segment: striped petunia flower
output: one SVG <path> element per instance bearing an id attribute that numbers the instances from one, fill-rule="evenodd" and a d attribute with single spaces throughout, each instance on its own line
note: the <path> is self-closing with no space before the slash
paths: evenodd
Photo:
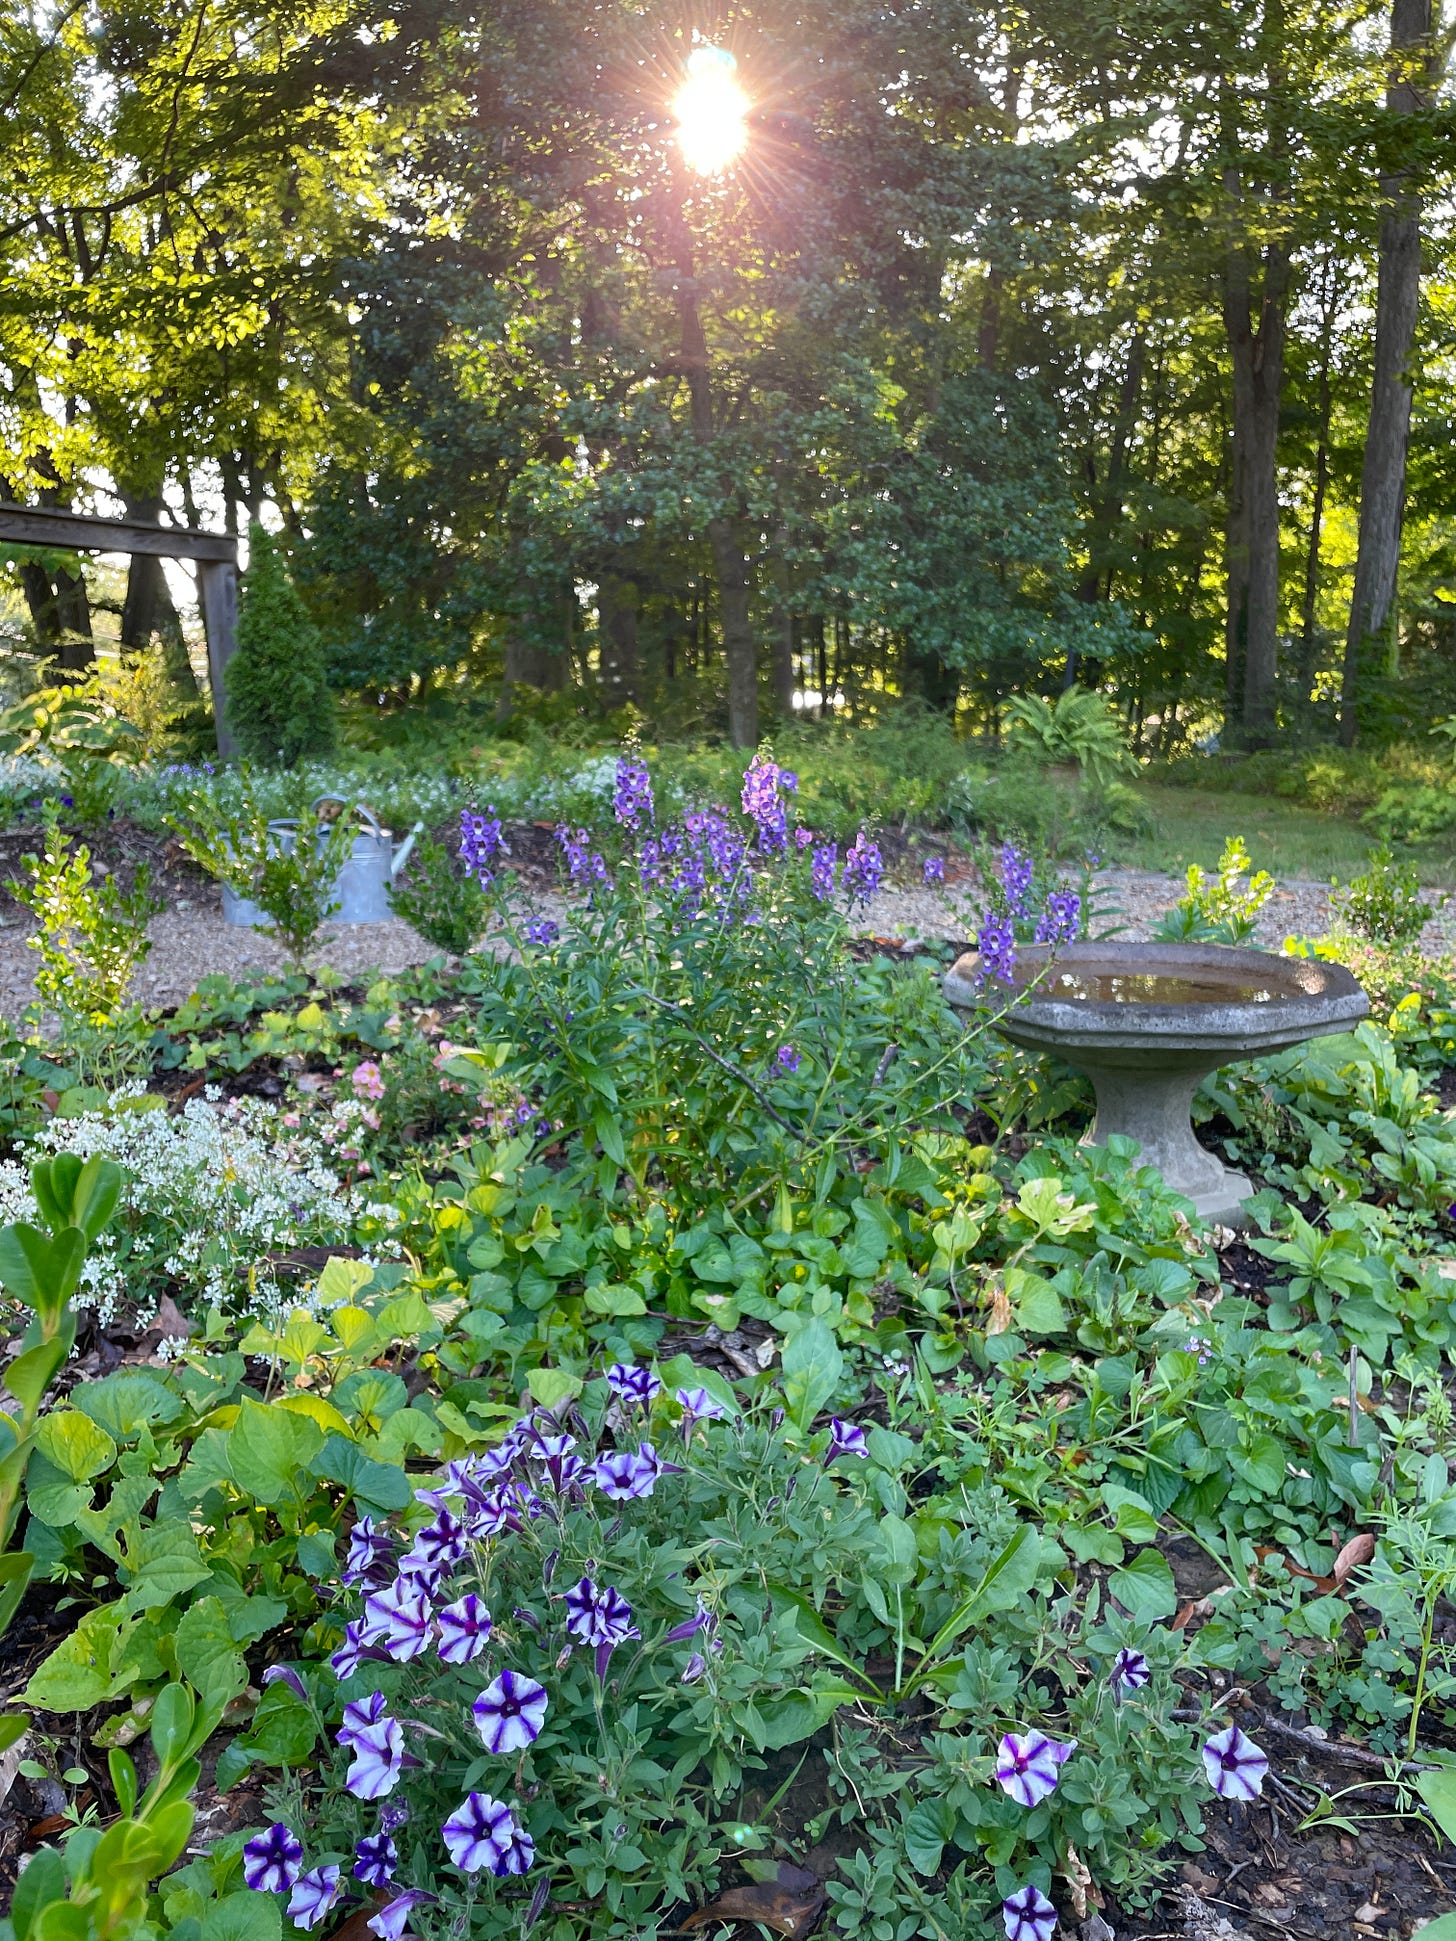
<path id="1" fill-rule="evenodd" d="M 444 1663 L 463 1664 L 472 1660 L 483 1650 L 491 1634 L 492 1617 L 477 1595 L 470 1593 L 439 1610 L 437 1621 L 439 1637 L 438 1654 Z"/>
<path id="2" fill-rule="evenodd" d="M 1053 1941 L 1057 1925 L 1057 1914 L 1052 1902 L 1033 1885 L 1027 1883 L 1002 1902 L 1002 1915 L 1007 1941 Z"/>
<path id="3" fill-rule="evenodd" d="M 543 1686 L 526 1676 L 506 1669 L 473 1702 L 472 1713 L 487 1749 L 496 1754 L 523 1750 L 535 1741 L 543 1726 L 548 1706 L 548 1696 Z"/>
<path id="4" fill-rule="evenodd" d="M 1059 1742 L 1042 1733 L 1030 1732 L 1024 1735 L 1006 1734 L 1000 1741 L 995 1777 L 1010 1797 L 1026 1808 L 1032 1808 L 1051 1795 L 1058 1783 L 1061 1765 L 1073 1754 L 1077 1741 Z"/>
<path id="5" fill-rule="evenodd" d="M 263 1833 L 248 1841 L 242 1849 L 244 1883 L 250 1890 L 277 1893 L 292 1889 L 302 1870 L 303 1849 L 301 1842 L 285 1823 L 274 1823 Z"/>
<path id="6" fill-rule="evenodd" d="M 384 1888 L 393 1877 L 399 1863 L 398 1849 L 390 1833 L 382 1831 L 362 1838 L 356 1845 L 353 1876 L 372 1888 Z"/>
<path id="7" fill-rule="evenodd" d="M 300 1875 L 293 1887 L 287 1909 L 290 1918 L 296 1927 L 311 1929 L 319 1924 L 340 1900 L 343 1890 L 340 1878 L 340 1867 L 336 1864 L 329 1864 L 311 1870 Z"/>
<path id="8" fill-rule="evenodd" d="M 409 1889 L 395 1897 L 365 1924 L 382 1941 L 400 1941 L 408 1926 L 410 1917 L 416 1907 L 435 1902 L 437 1897 L 421 1890 Z"/>
<path id="9" fill-rule="evenodd" d="M 1202 1748 L 1202 1759 L 1210 1785 L 1218 1796 L 1225 1800 L 1249 1802 L 1260 1795 L 1269 1766 L 1267 1755 L 1236 1725 L 1231 1725 L 1222 1732 L 1209 1738 Z"/>
<path id="10" fill-rule="evenodd" d="M 362 1641 L 378 1645 L 394 1662 L 407 1662 L 422 1653 L 431 1638 L 433 1621 L 428 1599 L 409 1577 L 400 1577 L 395 1584 L 367 1597 Z"/>
<path id="11" fill-rule="evenodd" d="M 393 1791 L 402 1773 L 405 1761 L 403 1732 L 398 1720 L 385 1716 L 376 1723 L 354 1730 L 348 1742 L 353 1758 L 345 1776 L 345 1784 L 349 1792 L 359 1799 L 368 1801 L 383 1798 Z"/>
<path id="12" fill-rule="evenodd" d="M 508 1806 L 485 1793 L 471 1792 L 463 1803 L 442 1824 L 442 1836 L 451 1859 L 463 1872 L 472 1873 L 487 1870 L 494 1871 L 518 1838 L 520 1831 Z"/>

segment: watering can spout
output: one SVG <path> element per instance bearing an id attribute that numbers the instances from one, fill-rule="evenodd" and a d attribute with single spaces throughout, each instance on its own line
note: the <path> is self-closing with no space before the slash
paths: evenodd
<path id="1" fill-rule="evenodd" d="M 423 831 L 423 821 L 418 819 L 405 839 L 394 852 L 391 867 L 391 880 L 397 879 L 407 864 L 417 837 Z"/>

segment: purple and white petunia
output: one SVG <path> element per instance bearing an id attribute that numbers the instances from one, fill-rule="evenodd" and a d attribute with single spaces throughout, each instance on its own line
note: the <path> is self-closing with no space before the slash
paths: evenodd
<path id="1" fill-rule="evenodd" d="M 648 1406 L 662 1390 L 663 1383 L 651 1370 L 618 1363 L 609 1368 L 605 1374 L 608 1385 L 619 1399 L 641 1406 Z"/>
<path id="2" fill-rule="evenodd" d="M 291 1890 L 302 1870 L 303 1848 L 301 1842 L 285 1823 L 274 1823 L 263 1833 L 248 1841 L 242 1850 L 244 1885 L 255 1891 L 278 1893 Z"/>
<path id="3" fill-rule="evenodd" d="M 439 1610 L 437 1622 L 439 1634 L 438 1655 L 444 1663 L 463 1664 L 472 1660 L 483 1650 L 491 1634 L 492 1617 L 477 1595 L 470 1593 Z"/>
<path id="4" fill-rule="evenodd" d="M 394 1898 L 365 1924 L 382 1941 L 400 1941 L 408 1926 L 410 1916 L 416 1907 L 434 1902 L 438 1898 L 422 1890 L 408 1889 Z"/>
<path id="5" fill-rule="evenodd" d="M 464 1872 L 471 1873 L 487 1869 L 494 1873 L 520 1836 L 520 1831 L 508 1806 L 485 1793 L 471 1792 L 461 1806 L 442 1823 L 442 1835 L 451 1859 Z"/>
<path id="6" fill-rule="evenodd" d="M 543 1727 L 548 1705 L 548 1696 L 543 1686 L 526 1676 L 506 1669 L 473 1701 L 472 1712 L 487 1750 L 498 1754 L 523 1750 L 535 1741 Z"/>
<path id="7" fill-rule="evenodd" d="M 590 1472 L 591 1479 L 599 1490 L 612 1501 L 627 1501 L 651 1496 L 664 1467 L 654 1447 L 644 1442 L 635 1453 L 620 1449 L 598 1458 Z"/>
<path id="8" fill-rule="evenodd" d="M 693 1422 L 704 1420 L 722 1419 L 729 1414 L 728 1407 L 704 1387 L 699 1386 L 691 1388 L 680 1388 L 675 1391 L 675 1399 L 682 1409 L 685 1427 Z"/>
<path id="9" fill-rule="evenodd" d="M 336 1864 L 329 1864 L 311 1870 L 301 1875 L 294 1885 L 287 1908 L 290 1919 L 296 1927 L 311 1929 L 320 1923 L 340 1900 L 343 1890 L 340 1878 L 340 1867 Z"/>
<path id="10" fill-rule="evenodd" d="M 564 1595 L 567 1611 L 566 1629 L 571 1636 L 581 1643 L 595 1646 L 619 1644 L 639 1634 L 632 1622 L 631 1606 L 614 1585 L 597 1586 L 590 1578 L 584 1577 Z"/>
<path id="11" fill-rule="evenodd" d="M 568 1435 L 561 1434 L 552 1436 L 536 1435 L 527 1453 L 531 1461 L 541 1466 L 550 1485 L 559 1495 L 578 1483 L 585 1473 L 586 1465 L 583 1459 L 575 1454 L 575 1439 Z"/>
<path id="12" fill-rule="evenodd" d="M 394 1662 L 406 1662 L 421 1654 L 428 1643 L 434 1626 L 428 1599 L 409 1578 L 402 1578 L 384 1590 L 370 1595 L 365 1603 L 363 1642 L 377 1644 Z"/>
<path id="13" fill-rule="evenodd" d="M 286 1683 L 296 1696 L 308 1703 L 308 1692 L 300 1675 L 291 1665 L 275 1664 L 265 1668 L 260 1682 L 265 1686 L 278 1682 Z"/>
<path id="14" fill-rule="evenodd" d="M 1151 1678 L 1151 1669 L 1145 1654 L 1134 1649 L 1124 1647 L 1117 1652 L 1112 1663 L 1110 1677 L 1115 1691 L 1125 1690 L 1129 1691 L 1141 1689 L 1149 1683 Z"/>
<path id="15" fill-rule="evenodd" d="M 1061 1766 L 1075 1750 L 1077 1741 L 1059 1742 L 1035 1731 L 1022 1735 L 1006 1733 L 1000 1741 L 995 1777 L 1007 1794 L 1025 1808 L 1032 1808 L 1051 1795 L 1058 1783 Z"/>
<path id="16" fill-rule="evenodd" d="M 1215 1793 L 1224 1800 L 1250 1802 L 1260 1795 L 1269 1766 L 1267 1755 L 1236 1725 L 1231 1725 L 1222 1732 L 1209 1738 L 1202 1747 L 1202 1758 L 1208 1780 Z"/>
<path id="17" fill-rule="evenodd" d="M 688 1684 L 699 1681 L 706 1672 L 706 1660 L 700 1652 L 694 1652 L 689 1658 L 679 1678 L 679 1683 Z"/>
<path id="18" fill-rule="evenodd" d="M 393 1541 L 387 1533 L 377 1530 L 372 1517 L 364 1516 L 353 1528 L 342 1574 L 342 1581 L 346 1586 L 355 1587 L 364 1582 L 382 1582 L 388 1571 L 394 1550 Z"/>
<path id="19" fill-rule="evenodd" d="M 349 1621 L 346 1625 L 343 1644 L 330 1655 L 329 1663 L 337 1679 L 344 1681 L 352 1677 L 367 1654 L 364 1639 L 365 1624 L 363 1619 Z"/>
<path id="20" fill-rule="evenodd" d="M 336 1742 L 347 1747 L 354 1745 L 360 1733 L 378 1725 L 386 1715 L 387 1701 L 383 1693 L 376 1691 L 366 1699 L 353 1701 L 345 1705 L 340 1728 L 336 1735 Z"/>
<path id="21" fill-rule="evenodd" d="M 1002 1902 L 1002 1916 L 1008 1941 L 1053 1941 L 1058 1919 L 1054 1905 L 1034 1885 L 1026 1884 Z"/>
<path id="22" fill-rule="evenodd" d="M 346 1787 L 357 1799 L 376 1800 L 387 1796 L 399 1781 L 405 1762 L 403 1732 L 398 1720 L 385 1716 L 376 1724 L 356 1730 L 348 1742 L 353 1753 L 353 1758 L 345 1776 Z"/>
<path id="23" fill-rule="evenodd" d="M 446 1508 L 441 1506 L 432 1522 L 422 1527 L 416 1534 L 411 1548 L 413 1555 L 430 1564 L 449 1565 L 456 1563 L 464 1556 L 467 1546 L 466 1532 L 461 1521 Z"/>
<path id="24" fill-rule="evenodd" d="M 528 1871 L 535 1858 L 535 1849 L 532 1837 L 513 1818 L 508 1836 L 503 1842 L 500 1857 L 492 1868 L 493 1874 L 498 1877 L 523 1874 Z"/>
<path id="25" fill-rule="evenodd" d="M 865 1433 L 861 1428 L 837 1418 L 830 1418 L 831 1438 L 825 1460 L 830 1463 L 840 1456 L 853 1456 L 868 1459 L 868 1451 Z"/>
<path id="26" fill-rule="evenodd" d="M 392 1879 L 399 1863 L 398 1849 L 390 1833 L 383 1831 L 361 1838 L 356 1847 L 353 1874 L 355 1878 L 373 1888 L 383 1888 Z"/>

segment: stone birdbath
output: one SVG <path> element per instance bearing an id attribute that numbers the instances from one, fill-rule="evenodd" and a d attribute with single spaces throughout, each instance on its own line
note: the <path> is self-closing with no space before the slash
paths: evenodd
<path id="1" fill-rule="evenodd" d="M 1104 1144 L 1113 1133 L 1136 1140 L 1143 1160 L 1156 1166 L 1172 1189 L 1190 1199 L 1204 1220 L 1233 1227 L 1246 1223 L 1242 1203 L 1254 1191 L 1248 1178 L 1228 1168 L 1194 1138 L 1191 1099 L 1203 1077 L 1225 1065 L 1285 1050 L 1312 1038 L 1350 1031 L 1369 1011 L 1367 999 L 1351 973 L 1341 965 L 1218 945 L 1106 942 L 1061 948 L 1018 947 L 1012 985 L 980 982 L 980 960 L 974 951 L 960 957 L 945 978 L 945 997 L 956 1008 L 971 1009 L 1027 992 L 995 1025 L 1002 1034 L 1025 1049 L 1053 1054 L 1090 1077 L 1096 1094 L 1097 1116 L 1083 1143 Z"/>

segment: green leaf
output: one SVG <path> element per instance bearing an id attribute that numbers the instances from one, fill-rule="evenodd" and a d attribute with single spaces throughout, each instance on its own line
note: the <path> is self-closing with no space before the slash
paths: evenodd
<path id="1" fill-rule="evenodd" d="M 17 1941 L 26 1941 L 38 1912 L 49 1904 L 63 1900 L 67 1890 L 65 1863 L 59 1851 L 49 1847 L 40 1847 L 16 1882 L 10 1913 Z"/>
<path id="2" fill-rule="evenodd" d="M 786 1343 L 782 1357 L 783 1387 L 788 1415 L 801 1433 L 807 1433 L 815 1417 L 834 1394 L 842 1375 L 843 1357 L 829 1324 L 817 1316 L 803 1324 Z"/>
<path id="3" fill-rule="evenodd" d="M 595 1106 L 593 1113 L 593 1128 L 598 1141 L 609 1158 L 620 1168 L 626 1165 L 626 1152 L 621 1125 L 614 1112 L 605 1104 Z"/>
<path id="4" fill-rule="evenodd" d="M 202 1560 L 196 1537 L 190 1525 L 181 1521 L 145 1525 L 140 1531 L 136 1544 L 129 1546 L 124 1562 L 131 1578 L 125 1602 L 126 1610 L 135 1613 L 164 1606 L 211 1576 L 209 1566 Z"/>
<path id="5" fill-rule="evenodd" d="M 1416 1781 L 1416 1788 L 1441 1830 L 1452 1844 L 1456 1846 L 1456 1769 L 1445 1768 L 1420 1774 Z M 1423 1935 L 1431 1930 L 1423 1930 Z"/>
<path id="6" fill-rule="evenodd" d="M 914 1532 L 910 1525 L 897 1515 L 887 1514 L 882 1518 L 878 1528 L 881 1550 L 879 1573 L 886 1584 L 904 1587 L 914 1582 L 918 1564 L 918 1550 Z"/>
<path id="7" fill-rule="evenodd" d="M 39 1313 L 54 1313 L 75 1290 L 86 1253 L 87 1239 L 78 1227 L 68 1227 L 53 1237 L 26 1222 L 20 1222 L 0 1228 L 0 1284 Z"/>
<path id="8" fill-rule="evenodd" d="M 902 1824 L 906 1856 L 918 1872 L 928 1877 L 939 1871 L 945 1845 L 954 1837 L 958 1812 L 946 1798 L 924 1799 L 904 1816 Z"/>
<path id="9" fill-rule="evenodd" d="M 4 1377 L 5 1385 L 27 1411 L 34 1411 L 68 1353 L 66 1340 L 58 1337 L 37 1344 L 19 1355 L 7 1368 Z"/>
<path id="10" fill-rule="evenodd" d="M 246 1400 L 228 1437 L 228 1461 L 236 1484 L 261 1504 L 271 1507 L 289 1499 L 299 1500 L 298 1480 L 321 1449 L 325 1440 L 323 1431 L 309 1417 L 293 1411 Z"/>
<path id="11" fill-rule="evenodd" d="M 243 1888 L 209 1904 L 201 1916 L 201 1941 L 279 1941 L 281 1930 L 280 1904 L 276 1896 Z"/>
<path id="12" fill-rule="evenodd" d="M 74 1632 L 45 1659 L 28 1682 L 24 1694 L 25 1702 L 51 1712 L 86 1711 L 113 1694 L 111 1655 L 117 1643 L 122 1614 L 118 1604 L 87 1613 Z"/>
<path id="13" fill-rule="evenodd" d="M 1456 1941 L 1456 1912 L 1450 1912 L 1440 1916 L 1419 1930 L 1420 1941 Z"/>
<path id="14" fill-rule="evenodd" d="M 797 1633 L 805 1642 L 859 1679 L 867 1690 L 877 1698 L 882 1696 L 872 1680 L 839 1644 L 809 1600 L 804 1596 L 781 1585 L 770 1583 L 765 1589 L 776 1611 L 793 1610 Z"/>
<path id="15" fill-rule="evenodd" d="M 117 1455 L 117 1445 L 106 1431 L 78 1409 L 63 1407 L 41 1420 L 36 1432 L 36 1443 L 39 1450 L 52 1465 L 76 1483 L 94 1478 L 114 1462 Z"/>
<path id="16" fill-rule="evenodd" d="M 164 1687 L 157 1696 L 151 1717 L 150 1736 L 154 1751 L 163 1766 L 175 1767 L 186 1755 L 196 1713 L 195 1701 L 184 1685 L 173 1683 Z"/>
<path id="17" fill-rule="evenodd" d="M 823 1727 L 841 1706 L 862 1702 L 863 1694 L 855 1687 L 835 1684 L 818 1686 L 759 1702 L 755 1708 L 760 1722 L 759 1739 L 763 1750 L 780 1750 L 811 1737 Z"/>
<path id="18" fill-rule="evenodd" d="M 0 1555 L 0 1637 L 7 1629 L 30 1581 L 34 1567 L 34 1558 L 27 1550 Z M 0 1736 L 2 1738 L 6 1722 L 0 1720 Z"/>
<path id="19" fill-rule="evenodd" d="M 1055 1289 L 1048 1281 L 1032 1275 L 1018 1276 L 1019 1288 L 1013 1304 L 1013 1315 L 1017 1328 L 1028 1334 L 1060 1334 L 1066 1332 L 1067 1325 L 1065 1313 L 1061 1300 Z"/>
<path id="20" fill-rule="evenodd" d="M 343 1485 L 365 1509 L 385 1512 L 401 1510 L 411 1502 L 410 1484 L 403 1467 L 372 1460 L 354 1443 L 336 1432 L 328 1436 L 309 1467 L 314 1475 Z"/>
<path id="21" fill-rule="evenodd" d="M 211 1595 L 195 1602 L 178 1622 L 174 1644 L 177 1668 L 205 1700 L 229 1697 L 247 1685 L 246 1666 L 235 1640 L 221 1600 Z"/>
<path id="22" fill-rule="evenodd" d="M 987 1613 L 1011 1607 L 1029 1592 L 1036 1580 L 1041 1558 L 1041 1540 L 1034 1527 L 1023 1523 L 989 1567 L 983 1577 L 936 1634 L 915 1672 L 912 1689 L 979 1612 Z"/>
<path id="23" fill-rule="evenodd" d="M 584 1295 L 584 1305 L 593 1312 L 622 1317 L 638 1316 L 647 1313 L 646 1302 L 637 1290 L 623 1285 L 605 1285 L 588 1288 Z"/>
<path id="24" fill-rule="evenodd" d="M 1127 1565 L 1109 1575 L 1107 1586 L 1109 1592 L 1135 1620 L 1145 1623 L 1168 1617 L 1176 1611 L 1178 1600 L 1171 1570 L 1166 1559 L 1156 1549 L 1143 1549 Z"/>
<path id="25" fill-rule="evenodd" d="M 544 1408 L 554 1410 L 562 1403 L 581 1394 L 584 1384 L 581 1378 L 559 1369 L 539 1368 L 530 1371 L 526 1381 L 533 1399 Z"/>

